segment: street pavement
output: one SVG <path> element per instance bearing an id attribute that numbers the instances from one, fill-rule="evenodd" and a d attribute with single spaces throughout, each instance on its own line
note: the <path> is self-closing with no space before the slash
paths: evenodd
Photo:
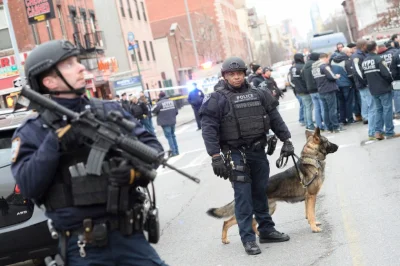
<path id="1" fill-rule="evenodd" d="M 197 131 L 192 109 L 187 105 L 180 110 L 176 132 L 180 155 L 170 159 L 169 163 L 202 180 L 197 184 L 167 168 L 159 167 L 156 185 L 157 204 L 160 210 L 161 239 L 154 247 L 168 265 L 198 266 L 295 265 L 303 266 L 314 265 L 400 265 L 400 259 L 397 253 L 400 248 L 400 231 L 397 226 L 400 209 L 400 173 L 398 163 L 398 153 L 400 149 L 400 138 L 376 142 L 361 146 L 360 143 L 367 138 L 367 126 L 360 123 L 348 126 L 344 132 L 323 134 L 332 142 L 340 146 L 335 154 L 328 155 L 325 182 L 317 200 L 316 213 L 322 229 L 322 233 L 312 233 L 305 217 L 304 203 L 291 204 L 279 203 L 273 217 L 277 229 L 290 235 L 291 240 L 283 243 L 261 244 L 262 254 L 255 256 L 248 256 L 242 246 L 237 226 L 233 226 L 229 231 L 230 244 L 224 245 L 221 241 L 222 220 L 210 217 L 205 213 L 210 207 L 221 207 L 233 199 L 233 191 L 230 183 L 215 176 L 211 167 L 211 160 L 205 149 L 201 131 Z M 298 102 L 289 89 L 281 103 L 279 109 L 292 134 L 292 141 L 298 156 L 305 142 L 305 128 L 298 123 Z M 290 161 L 285 169 L 277 169 L 275 165 L 282 143 L 278 142 L 277 150 L 269 159 L 271 166 L 271 175 L 283 171 L 292 165 Z M 164 148 L 168 150 L 168 144 L 162 133 L 162 129 L 158 128 L 157 135 Z M 400 123 L 396 121 L 396 131 L 400 133 Z"/>

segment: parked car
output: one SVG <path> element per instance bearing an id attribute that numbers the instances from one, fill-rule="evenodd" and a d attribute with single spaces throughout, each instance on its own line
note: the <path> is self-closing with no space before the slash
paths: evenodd
<path id="1" fill-rule="evenodd" d="M 9 113 L 13 110 L 2 110 L 0 113 L 0 265 L 7 265 L 28 260 L 34 260 L 34 264 L 39 265 L 46 256 L 51 256 L 57 253 L 57 241 L 51 238 L 47 225 L 47 219 L 44 214 L 43 210 L 21 195 L 20 190 L 16 184 L 10 169 L 11 161 L 11 138 L 16 128 L 27 118 L 36 115 L 33 111 L 21 111 L 14 113 Z"/>
<path id="2" fill-rule="evenodd" d="M 282 91 L 285 92 L 287 91 L 287 87 L 290 85 L 288 81 L 288 77 L 289 69 L 293 66 L 289 65 L 285 65 L 274 69 L 273 70 L 271 73 L 271 75 L 274 79 L 277 84 L 278 88 Z"/>

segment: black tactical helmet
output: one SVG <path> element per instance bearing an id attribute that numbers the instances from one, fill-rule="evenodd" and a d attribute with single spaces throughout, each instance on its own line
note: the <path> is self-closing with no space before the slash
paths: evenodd
<path id="1" fill-rule="evenodd" d="M 245 63 L 241 58 L 237 57 L 229 57 L 231 58 L 227 58 L 223 63 L 221 69 L 221 73 L 223 77 L 226 72 L 240 71 L 243 71 L 246 75 L 246 72 L 247 68 Z"/>
<path id="2" fill-rule="evenodd" d="M 70 42 L 65 40 L 54 40 L 47 42 L 40 45 L 31 51 L 25 62 L 25 74 L 28 82 L 32 89 L 42 93 L 49 93 L 45 88 L 41 88 L 38 78 L 47 71 L 54 69 L 56 73 L 66 84 L 70 89 L 70 91 L 58 92 L 59 93 L 71 93 L 72 90 L 76 93 L 80 93 L 80 90 L 74 90 L 67 82 L 56 67 L 57 64 L 72 56 L 78 56 L 80 53 L 78 49 Z"/>

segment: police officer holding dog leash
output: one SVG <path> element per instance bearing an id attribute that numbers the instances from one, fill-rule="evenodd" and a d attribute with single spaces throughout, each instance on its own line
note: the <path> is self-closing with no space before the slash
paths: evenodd
<path id="1" fill-rule="evenodd" d="M 278 137 L 284 143 L 281 152 L 281 157 L 288 157 L 294 154 L 294 148 L 290 140 L 291 134 L 276 108 L 279 103 L 268 91 L 255 88 L 245 80 L 246 66 L 243 60 L 237 57 L 232 57 L 225 60 L 222 65 L 221 73 L 225 81 L 224 86 L 207 95 L 200 110 L 203 137 L 208 154 L 212 157 L 212 166 L 215 174 L 232 182 L 235 200 L 235 213 L 242 242 L 247 254 L 254 255 L 262 253 L 256 242 L 256 238 L 252 226 L 252 218 L 254 213 L 260 235 L 260 243 L 289 241 L 289 236 L 276 230 L 274 222 L 269 214 L 266 191 L 269 175 L 269 163 L 265 155 L 266 133 L 271 128 Z"/>
<path id="2" fill-rule="evenodd" d="M 53 235 L 59 235 L 61 259 L 69 266 L 94 265 L 166 265 L 147 241 L 143 233 L 143 210 L 147 199 L 138 187 L 147 187 L 149 182 L 134 170 L 138 166 L 132 165 L 117 154 L 110 152 L 105 157 L 100 176 L 88 175 L 86 162 L 91 151 L 81 134 L 63 118 L 48 110 L 42 112 L 35 118 L 28 120 L 14 133 L 12 147 L 12 172 L 23 195 L 46 208 L 46 216 L 50 218 L 49 223 Z M 111 111 L 116 111 L 137 125 L 133 131 L 127 131 L 128 135 L 160 152 L 164 150 L 155 136 L 147 132 L 138 121 L 125 112 L 119 104 L 113 101 L 89 100 L 84 96 L 85 90 L 84 66 L 78 62 L 79 51 L 70 41 L 54 40 L 37 46 L 27 58 L 25 65 L 26 76 L 32 90 L 44 94 L 49 94 L 53 101 L 77 113 L 90 109 L 100 120 Z M 120 204 L 109 206 L 110 185 Z M 125 211 L 121 211 L 122 202 L 127 205 Z"/>

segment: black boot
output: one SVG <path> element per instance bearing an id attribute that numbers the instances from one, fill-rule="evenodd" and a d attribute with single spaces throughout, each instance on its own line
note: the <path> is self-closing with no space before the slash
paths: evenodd
<path id="1" fill-rule="evenodd" d="M 255 241 L 249 241 L 251 242 L 247 242 L 243 244 L 244 247 L 247 254 L 250 255 L 256 255 L 261 253 L 261 251 L 259 247 L 258 246 Z"/>
<path id="2" fill-rule="evenodd" d="M 291 238 L 288 235 L 277 231 L 272 231 L 274 232 L 260 232 L 260 237 L 259 239 L 260 243 L 265 243 L 282 242 L 287 241 Z"/>

